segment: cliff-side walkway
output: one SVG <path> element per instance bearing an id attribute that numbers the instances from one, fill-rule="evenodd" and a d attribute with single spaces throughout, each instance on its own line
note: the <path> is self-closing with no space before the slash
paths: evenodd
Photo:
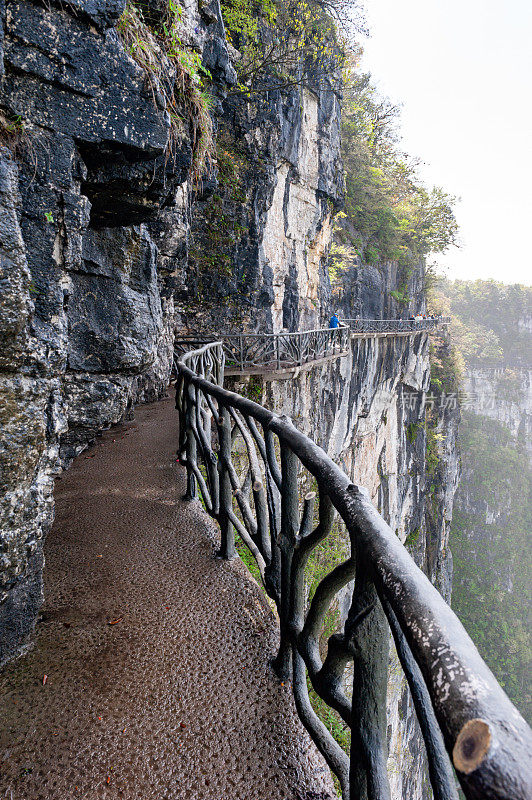
<path id="1" fill-rule="evenodd" d="M 197 503 L 183 503 L 184 473 L 175 462 L 177 415 L 170 399 L 138 409 L 135 423 L 107 432 L 95 446 L 80 456 L 58 484 L 56 520 L 46 545 L 45 605 L 34 645 L 26 654 L 5 668 L 0 679 L 0 798 L 8 800 L 118 800 L 181 800 L 325 800 L 333 797 L 328 771 L 297 718 L 290 688 L 279 683 L 267 663 L 275 652 L 277 635 L 274 615 L 239 561 L 228 563 L 214 558 L 216 531 Z"/>

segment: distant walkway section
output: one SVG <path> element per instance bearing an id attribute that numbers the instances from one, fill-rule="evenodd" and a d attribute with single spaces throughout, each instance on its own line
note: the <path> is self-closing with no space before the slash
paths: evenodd
<path id="1" fill-rule="evenodd" d="M 225 358 L 225 375 L 275 373 L 288 375 L 308 365 L 313 365 L 349 354 L 349 329 L 342 324 L 340 327 L 271 334 L 249 333 L 236 334 L 224 333 L 208 335 L 194 335 L 179 337 L 176 341 L 176 353 L 178 357 L 196 347 L 214 341 L 222 341 Z"/>
<path id="2" fill-rule="evenodd" d="M 77 459 L 58 484 L 56 521 L 46 543 L 45 606 L 34 646 L 0 674 L 0 799 L 5 800 L 302 800 L 333 800 L 330 774 L 297 718 L 290 688 L 279 683 L 268 663 L 277 648 L 277 627 L 268 604 L 239 561 L 228 563 L 214 558 L 216 530 L 197 502 L 186 503 L 181 500 L 185 487 L 184 470 L 176 463 L 177 417 L 172 399 L 138 409 L 136 422 L 110 431 Z"/>
<path id="3" fill-rule="evenodd" d="M 420 332 L 433 332 L 437 330 L 441 327 L 450 323 L 450 317 L 438 316 L 440 317 L 419 317 L 412 319 L 343 319 L 342 324 L 348 327 L 352 335 L 364 336 L 383 335 L 408 335 Z"/>
<path id="4" fill-rule="evenodd" d="M 405 320 L 342 319 L 339 327 L 316 329 L 308 331 L 282 332 L 273 334 L 265 333 L 216 333 L 183 335 L 177 338 L 175 344 L 176 359 L 193 349 L 214 341 L 222 341 L 224 351 L 226 376 L 243 375 L 265 375 L 291 377 L 298 371 L 350 354 L 350 336 L 409 335 L 424 331 L 431 332 L 451 321 L 446 316 Z"/>

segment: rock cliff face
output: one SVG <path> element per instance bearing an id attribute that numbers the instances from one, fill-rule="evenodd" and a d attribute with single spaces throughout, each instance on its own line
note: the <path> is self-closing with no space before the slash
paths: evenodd
<path id="1" fill-rule="evenodd" d="M 143 72 L 126 53 L 115 28 L 126 0 L 79 1 L 47 6 L 26 1 L 1 3 L 0 100 L 2 135 L 7 144 L 0 152 L 2 354 L 0 364 L 3 435 L 2 538 L 0 548 L 0 624 L 3 629 L 0 662 L 15 652 L 33 626 L 42 597 L 42 541 L 53 519 L 53 476 L 103 430 L 127 416 L 136 401 L 154 399 L 168 387 L 175 327 L 225 327 L 238 321 L 267 329 L 312 325 L 318 320 L 331 211 L 341 195 L 342 178 L 339 168 L 339 105 L 337 95 L 322 85 L 306 90 L 274 91 L 251 102 L 226 93 L 235 82 L 218 3 L 184 3 L 181 18 L 182 44 L 198 52 L 212 75 L 213 111 L 218 132 L 217 165 L 196 191 L 190 177 L 193 138 L 186 122 L 173 128 L 171 156 L 168 150 L 170 120 L 158 95 L 152 91 Z"/>
<path id="2" fill-rule="evenodd" d="M 479 647 L 481 653 L 512 700 L 527 719 L 532 719 L 532 701 L 526 688 L 530 667 L 530 569 L 531 565 L 529 536 L 532 514 L 530 501 L 532 486 L 532 450 L 530 390 L 530 371 L 520 368 L 482 368 L 469 365 L 465 382 L 467 407 L 460 433 L 463 470 L 458 492 L 451 540 L 456 566 L 456 578 L 453 590 L 453 606 Z M 489 615 L 478 615 L 478 605 L 490 608 Z"/>
<path id="3" fill-rule="evenodd" d="M 330 238 L 332 212 L 341 200 L 343 182 L 340 159 L 340 112 L 339 99 L 328 83 L 323 82 L 312 89 L 273 90 L 244 102 L 241 97 L 229 94 L 222 105 L 219 123 L 217 155 L 219 172 L 217 187 L 207 186 L 196 205 L 192 227 L 187 270 L 183 273 L 180 296 L 180 325 L 191 330 L 227 331 L 229 311 L 232 325 L 240 329 L 268 332 L 314 328 L 319 324 L 322 305 L 327 302 L 329 290 L 325 267 L 325 259 Z"/>
<path id="4" fill-rule="evenodd" d="M 48 7 L 26 2 L 2 4 L 3 40 L 0 103 L 5 130 L 15 127 L 18 147 L 2 148 L 0 159 L 2 216 L 1 241 L 3 344 L 2 370 L 5 477 L 0 582 L 1 587 L 0 624 L 3 630 L 0 661 L 14 653 L 34 623 L 41 600 L 42 543 L 53 517 L 53 477 L 59 466 L 59 447 L 67 461 L 102 429 L 122 418 L 135 397 L 138 377 L 154 364 L 165 335 L 165 312 L 157 281 L 155 245 L 144 223 L 186 178 L 191 153 L 185 130 L 177 153 L 177 169 L 167 180 L 164 153 L 168 135 L 168 121 L 150 99 L 141 70 L 126 55 L 113 27 L 122 11 L 121 3 L 66 3 Z"/>
<path id="5" fill-rule="evenodd" d="M 532 478 L 531 373 L 530 355 L 532 342 L 531 308 L 532 292 L 531 287 L 483 281 L 442 282 L 442 295 L 451 313 L 456 315 L 456 344 L 465 361 L 459 446 L 461 454 L 462 474 L 456 496 L 451 537 L 454 566 L 452 605 L 477 645 L 482 656 L 514 703 L 528 720 L 532 719 L 532 699 L 527 687 L 532 643 L 530 629 L 531 585 L 530 529 L 532 522 Z"/>
<path id="6" fill-rule="evenodd" d="M 527 448 L 530 458 L 532 458 L 532 371 L 521 366 L 504 366 L 492 367 L 469 363 L 465 373 L 464 384 L 465 404 L 473 411 L 501 423 Z"/>

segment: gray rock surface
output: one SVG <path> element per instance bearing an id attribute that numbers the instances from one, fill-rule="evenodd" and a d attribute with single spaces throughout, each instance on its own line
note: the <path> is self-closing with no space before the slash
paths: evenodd
<path id="1" fill-rule="evenodd" d="M 123 0 L 76 0 L 45 5 L 27 0 L 13 0 L 1 6 L 0 111 L 5 118 L 19 120 L 22 133 L 14 155 L 4 147 L 1 154 L 0 191 L 2 218 L 0 390 L 2 394 L 3 452 L 2 520 L 0 589 L 3 597 L 36 587 L 20 622 L 13 618 L 21 604 L 4 602 L 1 613 L 23 641 L 39 606 L 43 539 L 53 519 L 53 475 L 106 428 L 130 416 L 135 402 L 155 399 L 167 391 L 175 329 L 201 323 L 210 328 L 233 315 L 255 325 L 314 325 L 319 318 L 331 210 L 340 198 L 338 98 L 326 88 L 278 90 L 251 103 L 227 92 L 236 79 L 225 39 L 218 0 L 183 3 L 180 32 L 182 43 L 200 53 L 212 74 L 219 143 L 217 169 L 197 188 L 191 179 L 192 143 L 185 112 L 168 157 L 169 118 L 141 71 L 124 50 L 115 28 L 124 6 Z M 219 148 L 237 145 L 242 191 L 227 198 L 228 177 Z M 221 194 L 236 227 L 229 238 L 218 213 Z M 0 663 L 15 651 L 16 635 L 0 651 Z M 230 251 L 208 237 L 213 230 L 230 240 Z M 154 2 L 148 13 L 158 16 L 160 9 Z"/>
<path id="2" fill-rule="evenodd" d="M 173 293 L 163 293 L 156 243 L 146 223 L 156 218 L 162 206 L 181 209 L 193 149 L 186 124 L 175 138 L 171 160 L 165 157 L 170 122 L 165 111 L 156 105 L 142 71 L 125 52 L 114 28 L 125 3 L 99 0 L 75 1 L 44 6 L 33 2 L 2 2 L 0 110 L 3 119 L 18 120 L 22 135 L 11 151 L 4 146 L 0 152 L 0 344 L 0 378 L 2 437 L 0 579 L 0 627 L 7 633 L 1 637 L 0 663 L 13 654 L 31 630 L 41 600 L 42 544 L 53 517 L 53 483 L 55 473 L 104 429 L 126 417 L 137 397 L 153 399 L 166 389 L 170 369 L 173 334 Z M 199 23 L 203 35 L 214 23 Z"/>

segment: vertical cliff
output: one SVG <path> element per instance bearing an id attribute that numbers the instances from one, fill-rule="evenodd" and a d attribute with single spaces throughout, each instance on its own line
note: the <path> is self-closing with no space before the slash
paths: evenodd
<path id="1" fill-rule="evenodd" d="M 467 364 L 463 382 L 464 404 L 475 413 L 500 422 L 528 452 L 532 459 L 532 371 L 526 365 L 507 363 L 505 359 L 497 365 L 483 364 L 481 360 L 470 360 Z"/>
<path id="2" fill-rule="evenodd" d="M 450 311 L 454 314 L 455 345 L 465 361 L 462 394 L 463 417 L 459 437 L 462 465 L 462 475 L 456 498 L 451 540 L 455 566 L 452 603 L 489 666 L 522 713 L 530 719 L 532 712 L 527 680 L 530 670 L 532 644 L 530 636 L 530 532 L 532 483 L 531 458 L 531 308 L 532 292 L 529 287 L 513 286 L 484 281 L 466 282 L 443 283 L 442 293 Z"/>
<path id="3" fill-rule="evenodd" d="M 321 365 L 302 369 L 281 379 L 268 374 L 242 379 L 231 379 L 231 386 L 255 400 L 291 417 L 298 428 L 317 441 L 354 481 L 367 488 L 375 505 L 420 566 L 446 599 L 451 600 L 452 563 L 449 541 L 454 496 L 458 480 L 459 466 L 456 442 L 459 414 L 457 403 L 448 402 L 446 392 L 436 383 L 431 383 L 431 349 L 428 334 L 401 336 L 352 337 L 350 354 Z M 431 797 L 424 757 L 424 748 L 407 686 L 393 646 L 391 644 L 387 702 L 389 759 L 388 768 L 393 800 L 420 800 Z M 370 268 L 357 289 L 358 295 L 367 298 L 368 306 L 359 299 L 360 316 L 368 317 L 372 309 L 386 302 L 381 293 L 384 281 L 392 291 L 402 275 L 395 265 L 386 265 L 379 279 L 375 279 L 376 269 Z M 336 558 L 342 558 L 347 546 L 340 526 L 337 537 L 317 559 L 313 571 L 328 571 Z M 349 607 L 350 597 L 348 592 L 338 597 L 336 607 L 340 617 Z M 450 346 L 445 336 L 434 343 L 435 352 L 444 357 Z M 412 290 L 423 283 L 423 269 L 421 265 L 411 277 Z"/>
<path id="4" fill-rule="evenodd" d="M 232 325 L 242 329 L 266 332 L 314 328 L 319 324 L 321 307 L 327 299 L 326 258 L 330 238 L 332 213 L 341 200 L 343 182 L 340 158 L 340 107 L 337 93 L 329 82 L 323 81 L 314 86 L 277 89 L 246 99 L 231 93 L 222 104 L 217 144 L 218 181 L 216 187 L 209 187 L 198 197 L 192 226 L 188 265 L 182 288 L 181 324 L 192 330 L 227 331 L 229 309 Z"/>

